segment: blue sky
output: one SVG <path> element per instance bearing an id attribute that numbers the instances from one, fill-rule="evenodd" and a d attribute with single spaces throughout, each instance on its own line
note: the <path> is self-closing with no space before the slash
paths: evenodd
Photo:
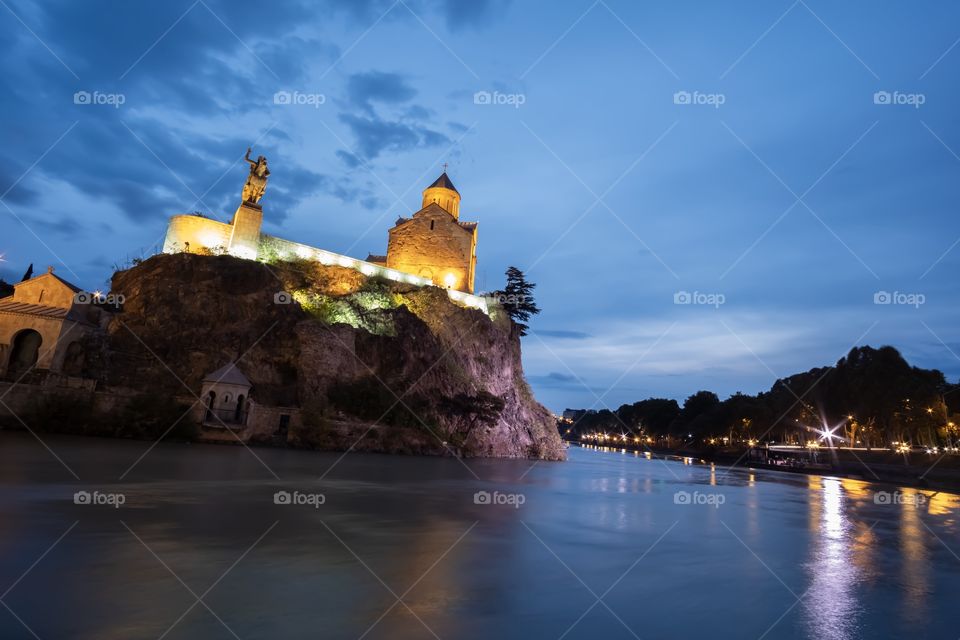
<path id="1" fill-rule="evenodd" d="M 31 261 L 90 289 L 104 283 L 116 263 L 155 250 L 171 214 L 199 210 L 226 219 L 236 206 L 247 168 L 240 158 L 248 145 L 269 158 L 272 174 L 265 200 L 266 231 L 358 257 L 384 251 L 388 225 L 419 207 L 420 191 L 436 177 L 444 161 L 463 196 L 462 218 L 480 221 L 478 287 L 496 289 L 508 264 L 530 271 L 543 310 L 524 343 L 525 368 L 538 397 L 551 408 L 616 406 L 653 395 L 681 398 L 703 387 L 725 394 L 763 391 L 778 377 L 833 362 L 856 344 L 894 344 L 915 364 L 942 369 L 952 381 L 960 375 L 956 273 L 960 263 L 958 73 L 960 69 L 960 6 L 953 3 L 706 2 L 377 0 L 266 3 L 235 0 L 44 2 L 3 0 L 0 10 L 0 103 L 5 122 L 0 161 L 0 276 L 16 280 Z M 276 104 L 276 93 L 285 92 L 303 104 Z M 874 304 L 877 292 L 890 292 L 893 304 Z M 492 94 L 491 104 L 476 104 L 477 91 Z M 76 104 L 77 91 L 91 94 L 89 103 Z"/>

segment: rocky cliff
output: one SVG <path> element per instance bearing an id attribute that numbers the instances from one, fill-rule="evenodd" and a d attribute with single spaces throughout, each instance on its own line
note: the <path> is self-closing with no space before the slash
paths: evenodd
<path id="1" fill-rule="evenodd" d="M 301 407 L 302 422 L 290 432 L 289 444 L 305 447 L 449 455 L 562 459 L 565 453 L 550 413 L 534 399 L 522 373 L 519 335 L 503 312 L 494 310 L 491 316 L 455 305 L 436 287 L 420 288 L 365 276 L 353 270 L 304 261 L 263 264 L 229 256 L 159 255 L 113 277 L 112 292 L 125 296 L 124 310 L 115 317 L 88 367 L 104 386 L 182 397 L 199 394 L 203 376 L 233 361 L 253 383 L 252 399 L 261 405 Z"/>

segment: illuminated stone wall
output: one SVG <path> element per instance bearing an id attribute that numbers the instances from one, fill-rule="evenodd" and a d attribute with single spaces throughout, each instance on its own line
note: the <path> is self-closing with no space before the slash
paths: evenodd
<path id="1" fill-rule="evenodd" d="M 488 313 L 487 300 L 473 295 L 476 258 L 476 228 L 464 228 L 442 208 L 434 203 L 414 215 L 413 219 L 390 230 L 386 265 L 367 262 L 259 232 L 261 217 L 259 210 L 254 215 L 245 217 L 241 208 L 233 219 L 239 224 L 233 225 L 194 215 L 178 215 L 171 218 L 163 247 L 165 253 L 187 252 L 196 254 L 229 253 L 241 258 L 265 261 L 298 259 L 315 260 L 325 265 L 336 265 L 356 270 L 367 276 L 378 276 L 419 286 L 434 285 L 447 289 L 449 297 L 458 304 Z"/>
<path id="2" fill-rule="evenodd" d="M 410 220 L 402 222 L 389 231 L 387 258 L 387 267 L 422 277 L 441 287 L 472 293 L 474 288 L 476 237 L 475 229 L 465 229 L 448 213 L 434 202 L 426 208 L 416 213 Z"/>
<path id="3" fill-rule="evenodd" d="M 180 252 L 201 253 L 218 250 L 226 251 L 229 246 L 233 227 L 229 224 L 194 215 L 176 215 L 171 218 L 163 246 L 163 253 L 175 253 Z"/>
<path id="4" fill-rule="evenodd" d="M 422 208 L 427 208 L 431 203 L 435 203 L 448 212 L 456 219 L 459 219 L 459 215 L 460 195 L 455 191 L 441 187 L 433 187 L 426 189 L 423 193 Z"/>

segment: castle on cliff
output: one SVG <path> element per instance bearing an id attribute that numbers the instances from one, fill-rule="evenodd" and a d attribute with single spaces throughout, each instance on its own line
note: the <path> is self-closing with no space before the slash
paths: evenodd
<path id="1" fill-rule="evenodd" d="M 197 215 L 175 215 L 170 220 L 163 247 L 165 253 L 224 253 L 250 260 L 290 259 L 295 258 L 316 260 L 324 264 L 353 268 L 369 276 L 379 276 L 420 286 L 432 285 L 446 289 L 451 299 L 459 304 L 487 311 L 486 300 L 474 295 L 476 265 L 477 223 L 460 221 L 460 194 L 445 171 L 422 192 L 422 207 L 409 218 L 400 217 L 389 231 L 386 255 L 369 255 L 364 261 L 262 233 L 263 211 L 260 201 L 264 193 L 269 173 L 266 160 L 262 155 L 255 161 L 249 158 L 249 149 L 246 158 L 251 165 L 241 202 L 229 224 Z"/>

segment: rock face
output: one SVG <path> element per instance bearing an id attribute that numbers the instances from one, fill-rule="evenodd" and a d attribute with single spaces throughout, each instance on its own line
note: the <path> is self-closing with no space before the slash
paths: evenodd
<path id="1" fill-rule="evenodd" d="M 439 287 L 419 287 L 367 278 L 354 270 L 308 262 L 265 264 L 225 256 L 159 255 L 114 276 L 112 290 L 126 298 L 123 312 L 114 317 L 90 371 L 104 386 L 177 397 L 198 394 L 203 376 L 234 360 L 254 385 L 250 398 L 261 405 L 300 407 L 302 420 L 290 432 L 289 441 L 293 446 L 449 455 L 564 459 L 564 449 L 550 413 L 534 399 L 522 375 L 519 335 L 503 312 L 495 309 L 491 316 L 455 305 Z"/>

